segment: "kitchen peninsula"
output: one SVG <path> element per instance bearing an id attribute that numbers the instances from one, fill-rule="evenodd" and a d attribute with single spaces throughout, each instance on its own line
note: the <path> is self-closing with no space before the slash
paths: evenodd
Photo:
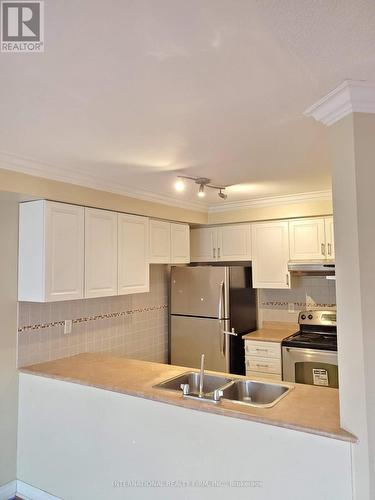
<path id="1" fill-rule="evenodd" d="M 86 498 L 124 498 L 124 490 L 113 486 L 115 481 L 157 480 L 192 481 L 198 480 L 215 481 L 237 480 L 258 482 L 252 498 L 275 498 L 279 489 L 284 487 L 284 497 L 298 500 L 301 488 L 305 488 L 304 499 L 329 498 L 349 499 L 351 494 L 351 447 L 356 438 L 339 427 L 338 393 L 335 389 L 296 384 L 294 389 L 272 408 L 256 408 L 225 400 L 217 404 L 183 398 L 181 393 L 154 388 L 161 381 L 186 372 L 187 368 L 133 360 L 106 355 L 88 353 L 22 368 L 20 378 L 19 464 L 22 480 L 39 486 L 61 498 L 79 498 L 84 494 Z M 225 488 L 207 488 L 193 498 L 224 498 L 228 493 Z M 155 488 L 154 498 L 175 498 L 174 488 Z M 145 498 L 144 488 L 131 489 L 131 498 Z M 294 481 L 286 483 L 283 479 L 292 466 L 295 473 Z M 61 467 L 69 474 L 69 484 L 59 479 Z M 248 488 L 241 488 L 236 498 L 248 498 Z M 314 482 L 310 484 L 310 471 L 314 468 Z M 210 449 L 210 461 L 206 460 L 206 449 Z"/>

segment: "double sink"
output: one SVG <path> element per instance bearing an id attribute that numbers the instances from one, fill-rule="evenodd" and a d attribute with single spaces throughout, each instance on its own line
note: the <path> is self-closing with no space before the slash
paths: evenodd
<path id="1" fill-rule="evenodd" d="M 283 384 L 262 382 L 253 380 L 204 374 L 203 387 L 200 387 L 200 372 L 187 372 L 180 375 L 162 382 L 153 387 L 168 390 L 182 392 L 185 397 L 194 398 L 217 403 L 224 399 L 237 403 L 256 407 L 267 408 L 274 406 L 293 389 L 293 384 Z"/>

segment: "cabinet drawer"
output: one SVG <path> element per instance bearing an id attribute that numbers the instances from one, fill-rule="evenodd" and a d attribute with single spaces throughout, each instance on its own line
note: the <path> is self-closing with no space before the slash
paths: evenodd
<path id="1" fill-rule="evenodd" d="M 249 356 L 245 358 L 246 366 L 246 370 L 256 371 L 257 372 L 272 373 L 281 374 L 281 359 L 256 357 Z"/>
<path id="2" fill-rule="evenodd" d="M 269 342 L 246 340 L 245 343 L 245 355 L 266 357 L 277 358 L 281 358 L 281 348 L 280 343 L 276 342 Z"/>
<path id="3" fill-rule="evenodd" d="M 249 370 L 246 370 L 246 377 L 252 379 L 264 379 L 276 381 L 282 381 L 282 377 L 281 374 L 269 373 L 258 372 Z"/>

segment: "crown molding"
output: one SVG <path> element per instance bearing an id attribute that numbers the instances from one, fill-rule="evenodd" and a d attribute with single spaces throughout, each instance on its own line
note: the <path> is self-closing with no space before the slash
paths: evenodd
<path id="1" fill-rule="evenodd" d="M 268 207 L 272 207 L 297 203 L 320 201 L 332 201 L 332 193 L 329 189 L 324 191 L 320 191 L 279 196 L 266 197 L 250 200 L 246 200 L 234 202 L 227 202 L 221 205 L 210 205 L 207 212 L 211 213 L 227 212 L 231 211 L 244 209 Z"/>
<path id="2" fill-rule="evenodd" d="M 316 103 L 306 110 L 303 114 L 308 117 L 312 117 L 319 122 L 329 126 L 335 123 L 347 115 L 354 112 L 369 113 L 375 113 L 375 83 L 363 81 L 346 80 L 327 95 L 321 99 Z"/>
<path id="3" fill-rule="evenodd" d="M 280 196 L 267 197 L 249 200 L 237 201 L 227 201 L 211 205 L 183 200 L 167 196 L 161 195 L 138 189 L 109 182 L 96 177 L 83 175 L 70 168 L 60 168 L 50 165 L 45 164 L 6 153 L 0 151 L 0 168 L 29 175 L 66 183 L 77 185 L 146 201 L 207 213 L 227 212 L 240 209 L 256 208 L 277 206 L 303 202 L 316 201 L 330 201 L 332 197 L 331 191 L 321 191 Z"/>
<path id="4" fill-rule="evenodd" d="M 207 213 L 208 205 L 204 203 L 183 200 L 174 198 L 170 196 L 158 194 L 143 190 L 126 186 L 93 176 L 84 175 L 70 168 L 66 167 L 61 168 L 10 154 L 0 151 L 0 168 L 1 168 L 51 180 L 72 184 L 112 193 L 155 203 Z"/>

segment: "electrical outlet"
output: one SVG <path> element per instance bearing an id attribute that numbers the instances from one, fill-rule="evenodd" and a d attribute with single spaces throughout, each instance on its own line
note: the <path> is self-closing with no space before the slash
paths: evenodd
<path id="1" fill-rule="evenodd" d="M 65 320 L 64 323 L 64 334 L 70 334 L 72 331 L 72 320 Z"/>
<path id="2" fill-rule="evenodd" d="M 294 313 L 295 311 L 295 305 L 292 301 L 292 303 L 288 303 L 288 312 L 290 313 Z"/>

